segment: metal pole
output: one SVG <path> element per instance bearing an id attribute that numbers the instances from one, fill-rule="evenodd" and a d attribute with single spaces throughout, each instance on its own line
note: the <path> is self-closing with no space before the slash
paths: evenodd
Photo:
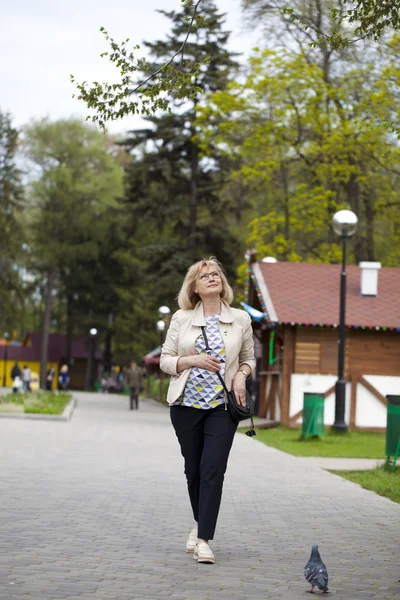
<path id="1" fill-rule="evenodd" d="M 92 335 L 91 338 L 91 346 L 90 353 L 91 351 L 90 372 L 90 390 L 94 392 L 95 386 L 95 375 L 96 365 L 95 361 L 96 345 L 96 335 Z"/>
<path id="2" fill-rule="evenodd" d="M 163 389 L 162 391 L 163 385 L 163 373 L 160 367 L 159 370 L 159 398 L 161 403 L 163 400 Z M 161 331 L 160 334 L 160 355 L 161 357 L 161 352 L 163 341 L 163 331 Z"/>
<path id="3" fill-rule="evenodd" d="M 8 353 L 7 340 L 4 347 L 4 364 L 3 383 L 3 387 L 6 387 L 6 379 L 7 367 Z"/>
<path id="4" fill-rule="evenodd" d="M 344 379 L 345 344 L 345 327 L 346 281 L 346 245 L 347 235 L 342 235 L 342 266 L 340 288 L 340 319 L 338 343 L 338 379 L 335 386 L 335 421 L 332 428 L 339 432 L 347 432 L 347 425 L 345 422 L 345 403 L 346 383 Z"/>

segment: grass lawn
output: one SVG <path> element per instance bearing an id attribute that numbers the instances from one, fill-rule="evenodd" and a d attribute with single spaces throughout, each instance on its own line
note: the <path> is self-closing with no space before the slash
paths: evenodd
<path id="1" fill-rule="evenodd" d="M 385 458 L 385 433 L 347 432 L 343 434 L 332 433 L 330 429 L 326 429 L 326 433 L 320 437 L 310 437 L 306 440 L 301 440 L 301 430 L 282 427 L 278 427 L 270 429 L 257 429 L 257 434 L 255 439 L 283 451 L 296 456 L 334 457 L 351 458 Z M 244 432 L 244 429 L 238 431 Z"/>
<path id="2" fill-rule="evenodd" d="M 365 471 L 330 471 L 333 473 L 358 484 L 364 488 L 391 499 L 392 501 L 400 503 L 400 467 L 396 468 L 395 472 L 391 473 L 389 468 L 383 466 L 378 468 Z"/>
<path id="3" fill-rule="evenodd" d="M 64 409 L 72 398 L 72 394 L 68 393 L 63 393 L 39 391 L 38 392 L 20 393 L 11 393 L 0 397 L 0 412 L 30 413 L 49 414 L 57 415 L 62 413 Z"/>

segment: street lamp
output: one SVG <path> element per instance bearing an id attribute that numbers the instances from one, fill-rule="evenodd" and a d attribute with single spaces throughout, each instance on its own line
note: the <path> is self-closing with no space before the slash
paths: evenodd
<path id="1" fill-rule="evenodd" d="M 8 341 L 9 333 L 5 331 L 3 336 L 5 341 L 4 348 L 4 352 L 3 363 L 4 367 L 3 380 L 3 387 L 6 387 L 6 381 L 8 353 Z"/>
<path id="2" fill-rule="evenodd" d="M 344 379 L 345 343 L 345 314 L 346 292 L 346 244 L 347 238 L 353 235 L 357 229 L 358 219 L 356 215 L 352 211 L 346 210 L 340 210 L 333 216 L 332 225 L 335 232 L 342 237 L 342 265 L 340 285 L 340 318 L 338 344 L 338 379 L 335 385 L 335 420 L 333 425 L 333 429 L 339 432 L 343 432 L 347 431 L 347 426 L 345 420 L 345 390 L 346 383 Z"/>
<path id="3" fill-rule="evenodd" d="M 160 336 L 160 358 L 161 356 L 161 352 L 164 339 L 164 335 L 170 315 L 171 311 L 168 306 L 163 305 L 159 307 L 158 311 L 160 319 L 156 325 L 157 330 Z M 163 389 L 162 391 L 163 375 L 161 369 L 159 370 L 160 376 L 160 385 L 159 387 L 160 401 L 164 400 L 163 399 Z"/>
<path id="4" fill-rule="evenodd" d="M 161 320 L 158 320 L 156 326 L 157 330 L 160 336 L 160 356 L 161 358 L 161 353 L 164 335 L 164 330 L 165 332 L 166 325 L 165 321 Z M 161 403 L 163 399 L 163 395 L 162 384 L 163 374 L 161 368 L 159 370 L 159 396 Z"/>
<path id="5" fill-rule="evenodd" d="M 164 306 L 159 307 L 158 311 L 161 318 L 165 318 L 169 316 L 171 311 L 170 312 L 170 308 L 168 306 L 162 305 Z"/>

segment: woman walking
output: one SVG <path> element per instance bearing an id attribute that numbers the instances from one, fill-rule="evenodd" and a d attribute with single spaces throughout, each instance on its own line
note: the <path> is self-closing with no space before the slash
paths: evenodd
<path id="1" fill-rule="evenodd" d="M 194 553 L 194 557 L 198 562 L 215 563 L 215 557 L 208 543 L 213 538 L 219 510 L 225 471 L 237 424 L 231 417 L 227 408 L 223 387 L 217 375 L 218 370 L 228 389 L 234 391 L 237 401 L 246 406 L 246 381 L 255 366 L 253 336 L 250 317 L 244 311 L 232 308 L 233 293 L 220 264 L 215 258 L 200 260 L 189 268 L 178 297 L 179 310 L 174 314 L 162 349 L 160 363 L 161 369 L 172 376 L 166 398 L 171 407 L 171 420 L 178 438 L 184 460 L 189 496 L 196 525 L 187 538 L 186 551 Z"/>

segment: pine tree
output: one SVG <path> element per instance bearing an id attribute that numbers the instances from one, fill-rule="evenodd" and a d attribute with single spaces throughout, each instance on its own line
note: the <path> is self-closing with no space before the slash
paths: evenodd
<path id="1" fill-rule="evenodd" d="M 0 246 L 0 304 L 1 308 L 0 315 L 1 336 L 4 330 L 10 332 L 15 330 L 19 331 L 24 308 L 23 293 L 21 287 L 20 270 L 16 269 L 17 260 L 20 256 L 25 238 L 21 215 L 24 205 L 24 197 L 21 179 L 21 173 L 16 164 L 16 156 L 19 132 L 12 125 L 11 115 L 0 112 Z"/>
<path id="2" fill-rule="evenodd" d="M 147 257 L 150 262 L 150 272 L 157 272 L 167 289 L 171 288 L 170 272 L 183 273 L 190 263 L 205 255 L 216 254 L 233 275 L 234 256 L 238 247 L 233 236 L 224 222 L 224 208 L 219 200 L 222 181 L 218 160 L 202 161 L 196 134 L 196 119 L 204 97 L 207 93 L 225 89 L 237 68 L 235 56 L 226 49 L 230 33 L 223 30 L 224 15 L 220 14 L 212 0 L 202 3 L 197 27 L 187 44 L 182 59 L 188 68 L 193 64 L 200 64 L 201 68 L 192 85 L 201 90 L 193 100 L 185 102 L 178 98 L 173 99 L 173 110 L 165 115 L 147 117 L 148 129 L 132 131 L 124 146 L 135 155 L 128 170 L 128 187 L 127 198 L 133 211 L 134 219 L 146 218 L 146 232 L 149 233 L 149 218 L 154 226 L 153 239 L 147 239 Z M 188 4 L 179 12 L 159 11 L 170 19 L 172 27 L 167 39 L 145 44 L 150 51 L 152 60 L 150 69 L 156 69 L 183 40 L 187 33 L 187 18 L 191 8 Z"/>

